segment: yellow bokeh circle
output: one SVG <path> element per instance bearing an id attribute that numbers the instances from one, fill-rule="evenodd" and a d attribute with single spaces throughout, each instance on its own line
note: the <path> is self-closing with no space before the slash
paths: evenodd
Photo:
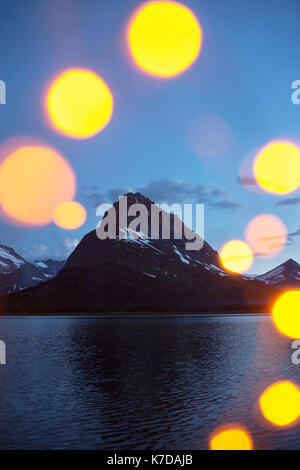
<path id="1" fill-rule="evenodd" d="M 278 330 L 283 334 L 291 338 L 300 339 L 300 290 L 290 290 L 281 295 L 277 300 L 274 305 L 272 311 L 272 317 L 275 325 Z"/>
<path id="2" fill-rule="evenodd" d="M 300 415 L 300 390 L 296 385 L 289 381 L 283 381 L 270 385 L 262 394 L 259 399 L 260 408 L 265 419 L 277 426 L 286 426 L 296 421 Z"/>
<path id="3" fill-rule="evenodd" d="M 74 201 L 68 201 L 62 203 L 55 209 L 53 219 L 56 225 L 64 229 L 71 230 L 76 229 L 80 227 L 85 223 L 87 216 L 85 208 L 79 203 Z"/>
<path id="4" fill-rule="evenodd" d="M 253 163 L 253 171 L 257 184 L 263 189 L 268 192 L 281 195 L 287 194 L 298 189 L 300 185 L 300 148 L 291 142 L 281 141 L 274 141 L 265 146 L 257 155 Z"/>
<path id="5" fill-rule="evenodd" d="M 181 73 L 195 61 L 201 49 L 202 41 L 202 29 L 196 17 L 192 11 L 181 3 L 170 1 L 151 1 L 143 4 L 136 12 L 130 22 L 128 29 L 127 37 L 129 49 L 135 62 L 142 70 L 154 75 L 167 78 Z"/>
<path id="6" fill-rule="evenodd" d="M 253 445 L 252 440 L 250 436 L 246 430 L 242 428 L 237 428 L 233 427 L 214 433 L 210 440 L 210 450 L 253 450 Z"/>
<path id="7" fill-rule="evenodd" d="M 249 269 L 253 262 L 253 254 L 251 248 L 244 242 L 240 240 L 231 240 L 224 245 L 220 251 L 220 255 L 219 255 L 222 266 L 227 270 L 237 273 L 241 273 Z"/>
<path id="8" fill-rule="evenodd" d="M 59 77 L 57 77 L 51 85 L 47 94 L 46 104 L 48 113 L 51 121 L 57 129 L 70 137 L 85 139 L 91 137 L 98 133 L 107 126 L 112 116 L 113 110 L 113 97 L 111 92 L 104 80 L 91 71 L 78 69 L 64 71 Z"/>

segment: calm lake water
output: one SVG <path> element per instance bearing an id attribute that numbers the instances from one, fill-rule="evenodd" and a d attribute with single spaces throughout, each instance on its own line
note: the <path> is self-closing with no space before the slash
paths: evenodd
<path id="1" fill-rule="evenodd" d="M 257 407 L 257 399 L 265 387 L 278 380 L 289 379 L 300 383 L 300 366 L 293 365 L 291 359 L 291 341 L 283 338 L 275 331 L 270 317 L 250 315 L 221 316 L 91 317 L 0 317 L 0 339 L 5 341 L 7 346 L 7 365 L 0 365 L 0 449 L 153 449 L 168 450 L 206 449 L 209 434 L 215 427 L 228 422 L 237 422 L 246 426 L 253 436 L 255 448 L 267 449 L 300 449 L 300 425 L 284 430 L 275 428 L 265 422 Z"/>

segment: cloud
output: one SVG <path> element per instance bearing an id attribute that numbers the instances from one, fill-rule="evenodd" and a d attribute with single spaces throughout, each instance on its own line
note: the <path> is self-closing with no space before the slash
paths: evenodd
<path id="1" fill-rule="evenodd" d="M 87 203 L 93 206 L 94 207 L 96 207 L 101 204 L 108 203 L 112 203 L 118 200 L 119 196 L 123 195 L 131 191 L 131 189 L 129 188 L 119 188 L 115 189 L 112 189 L 105 193 L 100 193 L 95 191 L 95 190 L 88 195 L 86 196 L 80 196 L 86 199 Z"/>
<path id="2" fill-rule="evenodd" d="M 27 259 L 34 261 L 38 259 L 44 259 L 48 256 L 49 252 L 49 248 L 47 245 L 40 243 L 33 243 L 29 250 L 23 250 L 25 249 L 20 250 L 23 256 Z"/>
<path id="3" fill-rule="evenodd" d="M 178 203 L 182 204 L 194 201 L 201 203 L 210 202 L 219 198 L 227 198 L 228 196 L 226 192 L 215 188 L 199 184 L 194 186 L 190 184 L 174 180 L 163 179 L 161 180 L 156 180 L 152 181 L 146 186 L 137 188 L 137 190 L 157 203 L 162 203 L 162 202 L 170 204 Z"/>
<path id="4" fill-rule="evenodd" d="M 290 234 L 288 234 L 289 237 L 293 237 L 298 236 L 300 235 L 300 229 L 299 229 L 294 232 Z"/>
<path id="5" fill-rule="evenodd" d="M 32 262 L 36 260 L 55 259 L 66 259 L 74 250 L 79 243 L 78 239 L 67 238 L 56 242 L 55 247 L 50 247 L 44 244 L 40 243 L 33 243 L 29 250 L 25 249 L 21 250 L 20 251 L 25 258 L 26 259 Z"/>
<path id="6" fill-rule="evenodd" d="M 212 207 L 220 209 L 227 209 L 231 211 L 234 211 L 238 209 L 243 207 L 243 206 L 237 203 L 235 203 L 231 201 L 217 201 L 219 202 L 211 203 L 210 206 Z"/>
<path id="7" fill-rule="evenodd" d="M 135 190 L 141 193 L 156 203 L 179 204 L 190 203 L 194 202 L 207 204 L 211 207 L 216 209 L 234 211 L 242 207 L 241 205 L 231 201 L 229 194 L 224 190 L 216 188 L 211 185 L 193 185 L 174 180 L 164 179 L 159 180 L 152 180 L 147 186 L 141 187 L 137 187 Z M 96 208 L 99 204 L 116 202 L 119 196 L 134 190 L 132 188 L 117 188 L 104 193 L 93 192 L 85 198 Z"/>
<path id="8" fill-rule="evenodd" d="M 300 197 L 294 197 L 296 198 L 292 198 L 281 200 L 275 203 L 275 206 L 288 206 L 300 204 Z"/>
<path id="9" fill-rule="evenodd" d="M 298 229 L 297 230 L 293 232 L 288 234 L 287 237 L 287 244 L 292 244 L 296 242 L 295 237 L 298 237 L 300 234 L 300 228 Z"/>
<path id="10" fill-rule="evenodd" d="M 257 183 L 254 177 L 245 175 L 241 175 L 240 177 L 239 175 L 237 179 L 238 183 L 239 183 L 245 186 L 257 186 Z"/>

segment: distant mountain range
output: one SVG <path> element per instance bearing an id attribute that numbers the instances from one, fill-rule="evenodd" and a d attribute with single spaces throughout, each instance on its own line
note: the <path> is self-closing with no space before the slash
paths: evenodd
<path id="1" fill-rule="evenodd" d="M 45 277 L 55 274 L 53 269 L 50 274 L 39 261 L 30 266 L 30 282 L 35 282 L 34 277 L 39 278 L 39 285 L 2 297 L 0 305 L 1 312 L 26 313 L 86 313 L 129 312 L 223 312 L 229 311 L 252 312 L 269 311 L 271 303 L 281 287 L 284 273 L 278 267 L 266 274 L 254 277 L 232 274 L 224 270 L 220 264 L 218 253 L 206 242 L 201 250 L 187 251 L 185 245 L 186 239 L 176 239 L 173 231 L 169 240 L 160 237 L 156 240 L 140 238 L 136 239 L 130 227 L 130 217 L 127 227 L 123 228 L 128 234 L 128 239 L 121 239 L 119 232 L 116 239 L 100 240 L 94 230 L 84 237 L 54 278 L 45 281 Z M 145 204 L 149 212 L 148 225 L 151 221 L 151 201 L 139 193 L 127 193 L 128 207 L 137 203 Z M 23 269 L 24 260 L 14 252 L 16 271 Z M 114 206 L 118 215 L 120 202 L 116 202 Z M 18 284 L 18 290 L 25 286 L 24 282 Z M 42 261 L 46 265 L 50 270 L 50 263 Z M 171 213 L 171 220 L 176 216 Z"/>
<path id="2" fill-rule="evenodd" d="M 297 262 L 292 259 L 290 259 L 273 269 L 262 275 L 256 276 L 256 280 L 257 279 L 271 286 L 274 286 L 278 288 L 300 288 L 300 266 Z"/>
<path id="3" fill-rule="evenodd" d="M 11 248 L 4 245 L 0 245 L 0 295 L 16 292 L 29 287 L 35 286 L 41 282 L 45 282 L 54 277 L 55 277 L 59 270 L 65 265 L 65 261 L 61 261 L 49 259 L 45 260 L 38 260 L 33 263 L 26 261 L 23 257 L 18 254 Z"/>

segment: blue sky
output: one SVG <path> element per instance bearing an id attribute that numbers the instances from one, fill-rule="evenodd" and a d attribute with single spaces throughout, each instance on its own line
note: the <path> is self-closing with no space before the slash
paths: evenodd
<path id="1" fill-rule="evenodd" d="M 196 186 L 209 193 L 208 202 L 205 209 L 205 238 L 216 250 L 231 238 L 243 238 L 244 227 L 252 217 L 263 212 L 270 212 L 281 217 L 291 234 L 300 229 L 299 203 L 277 206 L 280 197 L 250 192 L 238 182 L 239 166 L 247 154 L 274 139 L 282 137 L 300 142 L 300 107 L 291 103 L 291 83 L 300 77 L 300 0 L 252 0 L 248 2 L 237 0 L 188 0 L 184 2 L 197 16 L 203 28 L 203 45 L 201 55 L 192 67 L 176 78 L 161 80 L 142 73 L 132 65 L 125 43 L 125 27 L 132 13 L 142 2 L 134 0 L 27 0 L 12 0 L 1 4 L 0 27 L 1 58 L 0 77 L 7 84 L 7 105 L 0 105 L 0 143 L 11 137 L 22 135 L 40 138 L 58 149 L 67 157 L 76 172 L 78 184 L 77 198 L 88 209 L 88 222 L 81 229 L 67 232 L 52 225 L 38 229 L 26 229 L 0 222 L 0 243 L 8 244 L 27 257 L 64 256 L 66 248 L 96 226 L 95 194 L 104 195 L 109 191 L 120 188 L 147 189 L 154 198 L 153 182 L 164 181 L 165 188 L 178 186 L 188 197 Z M 44 91 L 50 79 L 69 67 L 80 67 L 94 70 L 108 83 L 115 99 L 114 115 L 108 127 L 92 139 L 77 141 L 55 133 L 45 118 L 43 108 Z M 207 113 L 220 115 L 231 128 L 234 138 L 232 145 L 222 154 L 217 165 L 213 159 L 201 159 L 194 154 L 188 142 L 188 130 L 198 116 Z M 290 241 L 283 252 L 273 260 L 256 259 L 250 272 L 263 272 L 292 257 L 299 262 L 300 236 L 295 235 Z M 214 202 L 232 202 L 232 209 Z M 299 190 L 284 199 L 300 197 Z M 215 199 L 213 190 L 223 194 Z"/>

